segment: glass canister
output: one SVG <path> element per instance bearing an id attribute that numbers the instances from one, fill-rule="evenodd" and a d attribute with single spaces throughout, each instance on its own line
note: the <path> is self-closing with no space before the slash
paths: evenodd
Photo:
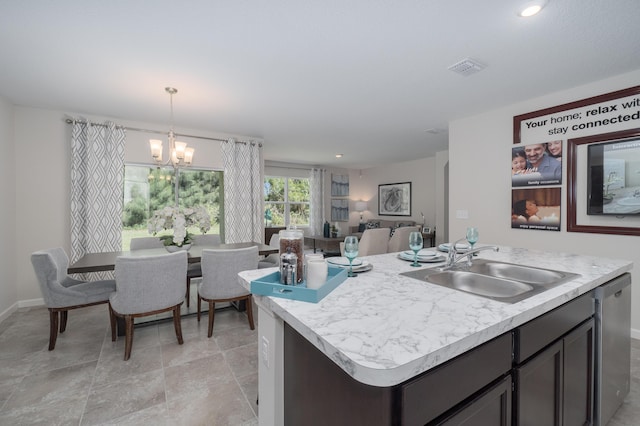
<path id="1" fill-rule="evenodd" d="M 304 234 L 301 230 L 293 229 L 279 230 L 279 255 L 281 256 L 289 251 L 297 256 L 296 280 L 298 284 L 304 280 L 304 272 L 303 268 L 304 262 Z"/>

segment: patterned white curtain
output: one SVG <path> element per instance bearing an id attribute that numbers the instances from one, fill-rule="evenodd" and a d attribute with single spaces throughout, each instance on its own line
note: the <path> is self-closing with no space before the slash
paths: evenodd
<path id="1" fill-rule="evenodd" d="M 224 209 L 225 231 L 225 243 L 247 242 L 249 241 L 262 242 L 264 233 L 262 220 L 264 199 L 262 190 L 264 177 L 264 164 L 262 154 L 262 144 L 254 142 L 241 142 L 231 139 L 221 143 L 223 157 L 224 179 Z"/>
<path id="2" fill-rule="evenodd" d="M 316 168 L 310 170 L 310 231 L 311 235 L 323 235 L 323 225 L 325 220 L 324 213 L 324 189 L 325 169 L 314 169 Z"/>
<path id="3" fill-rule="evenodd" d="M 74 262 L 86 253 L 117 251 L 121 250 L 121 243 L 123 196 L 125 129 L 116 125 L 112 122 L 100 123 L 92 123 L 84 121 L 74 121 L 72 127 L 71 154 L 71 262 Z"/>

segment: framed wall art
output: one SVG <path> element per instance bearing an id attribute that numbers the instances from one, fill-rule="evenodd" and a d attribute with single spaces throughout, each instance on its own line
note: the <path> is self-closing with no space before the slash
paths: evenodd
<path id="1" fill-rule="evenodd" d="M 331 199 L 331 222 L 339 221 L 343 222 L 349 220 L 349 199 Z"/>
<path id="2" fill-rule="evenodd" d="M 399 216 L 411 216 L 411 182 L 402 182 L 404 183 L 383 184 L 379 185 L 378 200 L 378 215 Z"/>
<path id="3" fill-rule="evenodd" d="M 331 174 L 331 196 L 336 197 L 341 197 L 349 195 L 349 175 L 343 175 Z"/>

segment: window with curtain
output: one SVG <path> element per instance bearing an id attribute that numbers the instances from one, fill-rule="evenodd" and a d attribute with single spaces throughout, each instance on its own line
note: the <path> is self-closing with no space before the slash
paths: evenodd
<path id="1" fill-rule="evenodd" d="M 264 191 L 265 211 L 264 216 L 265 222 L 265 226 L 287 226 L 291 225 L 302 226 L 309 226 L 310 214 L 310 180 L 307 178 L 296 178 L 288 177 L 266 176 L 264 183 Z"/>
<path id="2" fill-rule="evenodd" d="M 148 220 L 156 210 L 175 205 L 176 176 L 172 167 L 159 168 L 152 166 L 125 164 L 124 195 L 122 246 L 123 250 L 129 250 L 131 238 L 149 236 L 147 225 Z M 208 234 L 220 234 L 220 225 L 223 221 L 223 172 L 206 169 L 189 169 L 180 169 L 178 176 L 178 202 L 181 207 L 205 206 L 211 218 L 212 226 Z M 188 229 L 192 234 L 200 234 L 199 229 Z M 170 234 L 168 229 L 165 233 Z"/>

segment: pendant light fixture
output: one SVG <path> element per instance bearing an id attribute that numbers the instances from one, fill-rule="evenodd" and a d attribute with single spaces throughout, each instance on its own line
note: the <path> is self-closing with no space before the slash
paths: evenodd
<path id="1" fill-rule="evenodd" d="M 194 153 L 194 148 L 187 147 L 187 143 L 176 141 L 173 126 L 173 95 L 177 93 L 177 89 L 170 87 L 166 87 L 165 90 L 170 96 L 170 129 L 168 133 L 169 157 L 165 163 L 163 160 L 163 140 L 153 139 L 149 140 L 152 158 L 157 165 L 167 165 L 171 164 L 175 169 L 191 165 Z"/>

